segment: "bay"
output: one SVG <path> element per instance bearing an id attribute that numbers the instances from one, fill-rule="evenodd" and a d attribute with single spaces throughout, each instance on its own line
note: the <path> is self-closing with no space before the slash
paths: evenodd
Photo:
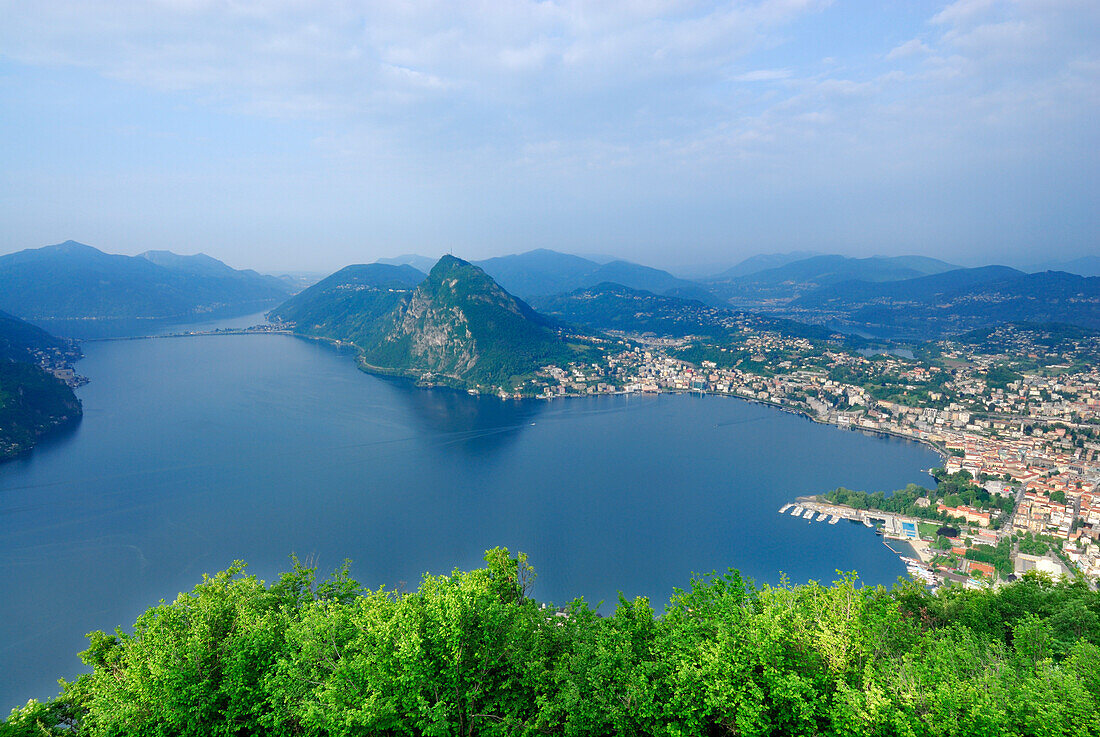
<path id="1" fill-rule="evenodd" d="M 130 626 L 139 613 L 241 558 L 250 572 L 269 580 L 290 566 L 290 553 L 329 572 L 350 557 L 353 575 L 367 587 L 415 588 L 421 575 L 477 567 L 485 550 L 498 545 L 527 552 L 537 572 L 534 597 L 560 603 L 580 596 L 610 612 L 619 596 L 649 596 L 659 611 L 677 586 L 687 587 L 691 573 L 734 568 L 761 583 L 835 580 L 837 571 L 857 570 L 866 583 L 889 585 L 905 572 L 901 563 L 868 529 L 847 523 L 828 525 L 776 514 L 779 507 L 796 496 L 843 486 L 876 491 L 931 481 L 921 470 L 939 464 L 934 452 L 915 443 L 836 429 L 765 406 L 725 397 L 672 395 L 510 402 L 442 390 L 426 390 L 360 373 L 350 358 L 326 346 L 283 335 L 225 335 L 84 344 L 86 357 L 76 367 L 92 381 L 79 390 L 86 416 L 77 427 L 0 470 L 0 709 L 57 693 L 55 678 L 78 675 L 85 632 Z"/>

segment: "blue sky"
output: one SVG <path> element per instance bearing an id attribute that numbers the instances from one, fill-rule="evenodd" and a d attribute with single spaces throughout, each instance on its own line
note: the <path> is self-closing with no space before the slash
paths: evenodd
<path id="1" fill-rule="evenodd" d="M 330 0 L 0 0 L 0 253 L 74 238 L 120 254 L 161 247 L 184 253 L 203 251 L 239 267 L 324 270 L 406 252 L 476 258 L 543 247 L 578 253 L 606 253 L 666 267 L 729 263 L 759 252 L 814 250 L 858 255 L 920 253 L 963 263 L 1026 263 L 1100 252 L 1100 4 L 1092 0 L 961 0 L 957 2 L 777 0 L 734 2 L 337 2 Z"/>

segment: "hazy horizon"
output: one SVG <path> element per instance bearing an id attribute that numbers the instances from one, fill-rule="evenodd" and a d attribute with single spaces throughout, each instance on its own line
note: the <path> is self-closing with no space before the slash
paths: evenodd
<path id="1" fill-rule="evenodd" d="M 329 0 L 305 5 L 288 0 L 258 3 L 47 1 L 30 5 L 0 0 L 6 21 L 0 31 L 1 254 L 73 239 L 115 254 L 159 250 L 208 254 L 240 269 L 321 272 L 407 253 L 435 256 L 447 252 L 472 260 L 542 248 L 577 254 L 600 253 L 682 273 L 732 265 L 751 255 L 799 250 L 854 256 L 920 254 L 967 266 L 991 263 L 1021 266 L 1091 255 L 1097 251 L 1100 136 L 1100 5 L 1082 0 L 871 3 L 792 0 L 674 4 L 514 2 L 455 6 L 431 2 L 373 7 Z"/>
<path id="2" fill-rule="evenodd" d="M 475 263 L 501 256 L 517 255 L 538 250 L 550 250 L 561 254 L 577 256 L 602 264 L 622 260 L 664 270 L 678 277 L 686 279 L 701 279 L 713 276 L 756 256 L 785 256 L 797 253 L 797 260 L 820 256 L 847 255 L 833 252 L 800 251 L 752 253 L 724 260 L 703 262 L 673 261 L 662 263 L 641 261 L 626 255 L 583 253 L 540 247 L 531 249 L 504 251 L 481 258 L 468 257 L 460 253 L 449 252 L 450 254 Z M 264 268 L 253 264 L 228 262 L 217 254 L 204 251 L 172 252 L 181 255 L 206 255 L 224 262 L 236 269 L 250 269 L 269 274 L 329 275 L 348 265 L 381 261 L 400 261 L 426 258 L 435 261 L 447 254 L 414 253 L 385 253 L 378 256 L 349 262 L 330 268 Z M 941 259 L 947 263 L 963 268 L 996 264 L 1013 267 L 1024 271 L 1046 269 L 1080 259 L 1089 259 L 1092 254 L 1074 259 L 1044 259 L 1037 255 L 1012 262 L 993 262 Z M 61 242 L 12 251 L 30 250 L 72 242 L 95 248 L 105 253 L 138 256 L 151 249 L 136 250 L 131 253 L 123 253 L 75 239 L 67 239 Z M 848 256 L 854 258 L 905 256 L 924 255 L 912 253 L 886 254 L 876 253 L 863 256 Z M 1095 268 L 1091 263 L 1086 276 L 1091 276 Z"/>

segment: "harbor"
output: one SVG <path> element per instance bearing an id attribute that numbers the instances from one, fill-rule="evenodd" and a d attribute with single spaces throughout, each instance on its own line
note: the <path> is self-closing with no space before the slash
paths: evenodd
<path id="1" fill-rule="evenodd" d="M 931 564 L 932 552 L 928 544 L 920 538 L 917 518 L 876 510 L 864 510 L 823 502 L 813 497 L 800 497 L 794 502 L 785 504 L 778 510 L 779 514 L 805 519 L 811 523 L 824 521 L 833 526 L 844 519 L 871 529 L 883 537 L 883 544 L 901 559 L 911 577 L 933 587 L 939 584 Z M 907 544 L 915 556 L 909 555 L 894 547 L 890 542 Z"/>

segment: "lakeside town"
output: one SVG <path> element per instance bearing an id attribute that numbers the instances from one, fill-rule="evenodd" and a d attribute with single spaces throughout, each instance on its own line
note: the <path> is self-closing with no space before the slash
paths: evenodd
<path id="1" fill-rule="evenodd" d="M 910 574 L 934 586 L 950 583 L 974 587 L 1008 582 L 1033 569 L 1056 577 L 1083 576 L 1095 587 L 1100 580 L 1100 368 L 1100 337 L 1090 334 L 1052 337 L 1049 328 L 1006 325 L 990 332 L 979 343 L 945 340 L 919 349 L 851 349 L 836 343 L 786 336 L 746 320 L 735 341 L 717 344 L 691 337 L 665 338 L 648 335 L 584 336 L 584 340 L 605 348 L 600 362 L 543 367 L 518 393 L 500 393 L 502 399 L 692 392 L 731 396 L 767 404 L 842 428 L 895 436 L 928 444 L 944 457 L 942 469 L 932 469 L 937 486 L 867 492 L 838 489 L 792 501 L 779 510 L 815 521 L 849 520 L 873 528 L 905 563 Z M 148 337 L 253 333 L 289 333 L 285 326 L 269 324 L 240 329 L 187 332 Z M 59 378 L 73 380 L 71 363 L 52 366 Z M 889 544 L 902 541 L 912 548 L 911 556 Z"/>
<path id="2" fill-rule="evenodd" d="M 1056 577 L 1084 576 L 1094 587 L 1100 577 L 1100 370 L 1096 369 L 1100 343 L 1095 335 L 1052 335 L 1050 328 L 1005 325 L 971 342 L 947 340 L 913 350 L 851 350 L 806 339 L 748 329 L 735 343 L 724 345 L 690 340 L 633 336 L 596 365 L 546 366 L 529 386 L 542 398 L 613 393 L 699 392 L 732 396 L 775 405 L 842 428 L 888 434 L 929 444 L 944 456 L 943 468 L 934 470 L 937 487 L 859 492 L 841 489 L 794 501 L 782 510 L 819 520 L 849 519 L 872 527 L 887 540 L 908 542 L 914 555 L 902 557 L 912 575 L 933 585 L 985 586 L 1010 581 L 1034 569 Z"/>

